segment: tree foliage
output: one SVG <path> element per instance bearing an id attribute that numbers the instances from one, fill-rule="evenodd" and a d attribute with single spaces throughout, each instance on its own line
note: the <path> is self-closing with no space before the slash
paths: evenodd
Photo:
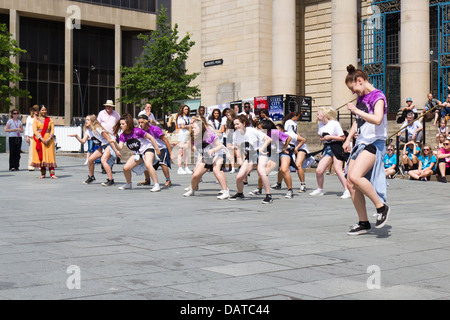
<path id="1" fill-rule="evenodd" d="M 157 18 L 157 27 L 150 37 L 141 34 L 137 37 L 144 41 L 143 54 L 137 60 L 137 64 L 133 67 L 121 67 L 122 76 L 121 85 L 118 87 L 123 90 L 124 94 L 120 100 L 123 104 L 135 104 L 140 106 L 147 101 L 152 102 L 152 110 L 159 111 L 169 111 L 172 101 L 177 100 L 188 99 L 199 96 L 200 91 L 198 86 L 188 86 L 198 75 L 198 73 L 188 74 L 185 65 L 190 50 L 196 43 L 190 39 L 189 33 L 179 41 L 178 23 L 173 27 L 168 23 L 167 10 L 162 6 Z"/>
<path id="2" fill-rule="evenodd" d="M 25 90 L 20 89 L 16 84 L 21 81 L 23 76 L 19 71 L 20 66 L 11 62 L 10 58 L 27 52 L 19 47 L 16 40 L 12 38 L 12 34 L 8 30 L 6 24 L 0 24 L 0 112 L 7 112 L 12 105 L 11 97 L 20 97 L 29 96 L 29 92 Z"/>

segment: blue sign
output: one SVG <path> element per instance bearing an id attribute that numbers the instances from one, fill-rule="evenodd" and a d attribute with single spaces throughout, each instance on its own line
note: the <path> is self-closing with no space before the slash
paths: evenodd
<path id="1" fill-rule="evenodd" d="M 284 103 L 283 99 L 285 97 L 282 95 L 277 95 L 273 96 L 269 96 L 268 98 L 269 114 L 270 118 L 274 121 L 282 121 L 284 116 Z"/>

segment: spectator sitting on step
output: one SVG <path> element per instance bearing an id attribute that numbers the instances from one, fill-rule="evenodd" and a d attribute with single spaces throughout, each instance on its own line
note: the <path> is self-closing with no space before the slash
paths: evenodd
<path id="1" fill-rule="evenodd" d="M 445 138 L 449 138 L 449 129 L 447 125 L 447 121 L 445 118 L 441 118 L 440 123 L 438 128 L 438 132 L 436 135 L 436 140 L 438 143 L 439 139 L 439 137 L 442 133 L 445 137 Z"/>
<path id="2" fill-rule="evenodd" d="M 443 148 L 439 149 L 437 156 L 436 156 L 438 163 L 437 177 L 438 181 L 445 183 L 447 183 L 446 176 L 446 175 L 450 174 L 450 142 L 447 138 L 443 144 Z"/>
<path id="3" fill-rule="evenodd" d="M 405 142 L 406 142 L 404 132 L 406 129 L 408 136 L 408 141 L 413 140 L 417 143 L 421 143 L 423 135 L 422 129 L 423 131 L 423 126 L 419 120 L 414 121 L 414 114 L 413 112 L 409 112 L 406 117 L 406 122 L 402 125 L 403 129 L 398 134 L 400 141 Z"/>
<path id="4" fill-rule="evenodd" d="M 433 150 L 434 155 L 437 155 L 439 150 L 443 148 L 444 146 L 443 144 L 447 138 L 444 134 L 439 134 L 439 137 L 437 139 L 437 144 L 434 148 L 434 152 Z"/>
<path id="5" fill-rule="evenodd" d="M 448 94 L 446 102 L 443 103 L 440 116 L 441 119 L 444 118 L 448 121 L 450 118 L 450 94 Z M 450 90 L 450 87 L 449 88 Z"/>
<path id="6" fill-rule="evenodd" d="M 434 120 L 434 125 L 436 125 L 436 121 L 438 120 L 440 111 L 441 110 L 439 106 L 442 104 L 441 101 L 438 100 L 433 97 L 433 93 L 429 93 L 427 96 L 427 101 L 425 104 L 423 113 L 424 113 L 435 108 L 434 110 L 429 112 L 425 117 L 421 119 L 421 122 Z"/>
<path id="7" fill-rule="evenodd" d="M 427 181 L 427 178 L 431 176 L 436 168 L 437 159 L 433 154 L 430 146 L 425 144 L 422 149 L 422 151 L 418 158 L 419 162 L 417 170 L 408 171 L 408 175 L 410 176 L 410 179 L 425 181 Z"/>
<path id="8" fill-rule="evenodd" d="M 401 109 L 402 113 L 402 115 L 397 119 L 397 123 L 401 123 L 404 122 L 408 114 L 408 113 L 413 112 L 414 119 L 416 119 L 418 116 L 417 109 L 413 103 L 412 98 L 407 98 L 406 102 L 407 104 L 406 106 Z"/>
<path id="9" fill-rule="evenodd" d="M 403 154 L 402 161 L 403 159 L 403 167 L 404 171 L 408 171 L 413 169 L 417 169 L 419 161 L 418 157 L 420 154 L 421 150 L 417 143 L 415 143 L 415 141 L 411 139 L 411 140 L 404 145 Z"/>
<path id="10" fill-rule="evenodd" d="M 389 145 L 387 148 L 387 153 L 385 154 L 383 162 L 384 162 L 384 166 L 385 170 L 386 178 L 392 179 L 397 172 L 397 156 L 395 152 L 395 149 L 393 145 Z"/>

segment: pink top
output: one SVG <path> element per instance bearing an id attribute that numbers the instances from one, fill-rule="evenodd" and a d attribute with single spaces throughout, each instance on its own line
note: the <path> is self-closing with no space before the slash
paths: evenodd
<path id="1" fill-rule="evenodd" d="M 446 157 L 445 160 L 446 164 L 446 168 L 449 168 L 450 166 L 450 149 L 447 153 L 446 151 L 443 147 L 441 150 L 440 148 L 440 152 L 443 154 L 449 154 L 449 157 Z"/>
<path id="2" fill-rule="evenodd" d="M 97 119 L 104 129 L 105 129 L 111 134 L 113 134 L 113 129 L 115 125 L 119 120 L 120 119 L 120 115 L 114 110 L 112 112 L 110 116 L 106 111 L 107 110 L 102 110 L 98 115 Z"/>

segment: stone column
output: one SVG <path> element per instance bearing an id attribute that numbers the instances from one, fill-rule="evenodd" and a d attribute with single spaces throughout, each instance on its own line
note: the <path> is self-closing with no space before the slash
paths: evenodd
<path id="1" fill-rule="evenodd" d="M 400 53 L 401 75 L 401 106 L 406 105 L 406 98 L 411 97 L 417 107 L 422 107 L 430 90 L 430 66 L 429 11 L 429 0 L 401 0 L 401 32 Z M 441 88 L 446 92 L 447 88 Z"/>
<path id="2" fill-rule="evenodd" d="M 65 26 L 65 78 L 64 83 L 65 97 L 64 126 L 70 126 L 73 115 L 73 79 L 74 75 L 73 64 L 73 28 L 67 26 L 67 23 Z"/>
<path id="3" fill-rule="evenodd" d="M 273 37 L 272 44 L 272 94 L 296 94 L 298 90 L 296 86 L 297 71 L 296 64 L 296 0 L 272 0 L 273 17 L 272 28 Z"/>
<path id="4" fill-rule="evenodd" d="M 332 107 L 337 108 L 356 98 L 347 87 L 345 83 L 345 79 L 347 75 L 347 65 L 352 64 L 358 68 L 358 47 L 357 0 L 332 0 L 331 44 L 331 101 Z"/>
<path id="5" fill-rule="evenodd" d="M 122 64 L 122 30 L 120 25 L 116 24 L 115 27 L 115 86 L 116 88 L 120 85 L 121 77 L 120 69 Z M 122 104 L 116 100 L 122 97 L 121 96 L 121 90 L 119 89 L 115 89 L 115 103 L 116 107 L 115 110 L 120 114 L 122 114 Z"/>
<path id="6" fill-rule="evenodd" d="M 20 31 L 20 17 L 17 11 L 18 10 L 10 10 L 10 22 L 9 31 L 12 35 L 12 39 L 16 40 L 20 47 L 19 37 Z M 12 103 L 11 108 L 14 108 L 19 107 L 19 98 L 17 97 L 11 97 L 11 101 Z M 19 59 L 19 55 L 14 57 L 14 56 L 10 57 L 10 61 L 13 63 L 18 65 L 20 63 Z M 10 85 L 12 86 L 19 87 L 19 82 L 15 82 L 17 83 L 11 83 Z M 28 113 L 28 110 L 22 110 L 27 113 Z"/>

